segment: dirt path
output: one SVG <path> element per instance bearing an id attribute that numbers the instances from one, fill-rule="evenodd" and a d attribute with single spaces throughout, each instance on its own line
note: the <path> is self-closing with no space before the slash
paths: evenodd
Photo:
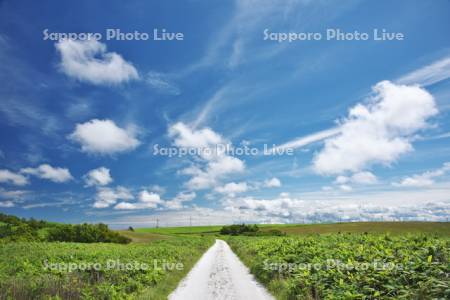
<path id="1" fill-rule="evenodd" d="M 274 300 L 274 298 L 256 281 L 247 268 L 232 251 L 226 242 L 221 240 L 216 240 L 216 242 L 201 258 L 173 293 L 169 296 L 169 300 L 229 300 L 257 300 L 261 299 Z"/>

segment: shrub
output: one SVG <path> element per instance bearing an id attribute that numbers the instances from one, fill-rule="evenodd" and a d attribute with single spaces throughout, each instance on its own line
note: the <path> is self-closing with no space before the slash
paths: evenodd
<path id="1" fill-rule="evenodd" d="M 255 225 L 235 224 L 237 225 L 223 226 L 220 232 L 221 234 L 226 235 L 238 235 L 246 233 L 256 233 L 259 229 L 257 225 L 256 225 Z"/>

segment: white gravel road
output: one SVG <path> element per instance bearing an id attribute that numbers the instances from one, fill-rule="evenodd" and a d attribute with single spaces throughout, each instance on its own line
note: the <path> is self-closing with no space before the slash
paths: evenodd
<path id="1" fill-rule="evenodd" d="M 274 298 L 267 292 L 263 286 L 259 284 L 249 272 L 248 268 L 244 265 L 230 248 L 226 242 L 222 240 L 216 240 L 215 244 L 205 253 L 185 278 L 180 283 L 176 290 L 169 295 L 169 300 L 257 300 L 261 299 L 274 300 Z"/>

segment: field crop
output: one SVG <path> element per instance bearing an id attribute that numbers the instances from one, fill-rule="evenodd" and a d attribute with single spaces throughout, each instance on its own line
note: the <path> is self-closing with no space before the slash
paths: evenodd
<path id="1" fill-rule="evenodd" d="M 134 243 L 126 245 L 98 243 L 86 244 L 76 243 L 18 242 L 0 243 L 0 299 L 133 299 L 142 297 L 142 299 L 165 299 L 200 256 L 212 243 L 213 239 L 196 237 L 188 238 L 179 237 L 170 239 L 154 241 L 150 243 Z"/>
<path id="2" fill-rule="evenodd" d="M 450 299 L 449 273 L 450 241 L 448 237 L 413 234 L 403 235 L 369 234 L 336 234 L 289 237 L 231 237 L 226 239 L 231 247 L 249 267 L 252 273 L 279 299 Z"/>

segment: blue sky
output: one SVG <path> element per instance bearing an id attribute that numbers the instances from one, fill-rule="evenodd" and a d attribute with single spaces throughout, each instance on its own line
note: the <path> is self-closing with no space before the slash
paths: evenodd
<path id="1" fill-rule="evenodd" d="M 79 1 L 68 4 L 57 1 L 7 1 L 0 1 L 0 211 L 21 216 L 68 222 L 105 222 L 115 227 L 154 225 L 157 218 L 162 225 L 187 225 L 191 217 L 194 224 L 217 224 L 237 222 L 307 222 L 349 220 L 446 220 L 450 213 L 450 39 L 450 2 L 445 0 L 429 1 L 285 1 L 190 1 L 109 1 L 108 5 Z M 321 33 L 321 40 L 278 41 L 264 38 L 264 30 L 275 33 Z M 101 33 L 100 40 L 44 40 L 45 29 L 49 33 Z M 149 40 L 125 40 L 105 39 L 107 29 L 150 34 Z M 368 40 L 338 40 L 326 38 L 326 30 L 337 30 L 347 33 L 368 33 Z M 404 35 L 403 40 L 374 41 L 373 29 Z M 153 41 L 154 30 L 183 34 L 183 40 Z M 155 153 L 155 149 L 191 150 L 190 154 L 170 157 Z M 215 148 L 225 145 L 232 149 L 255 149 L 257 153 L 240 155 L 234 151 L 216 153 Z M 261 153 L 265 147 L 274 151 L 269 156 Z"/>

